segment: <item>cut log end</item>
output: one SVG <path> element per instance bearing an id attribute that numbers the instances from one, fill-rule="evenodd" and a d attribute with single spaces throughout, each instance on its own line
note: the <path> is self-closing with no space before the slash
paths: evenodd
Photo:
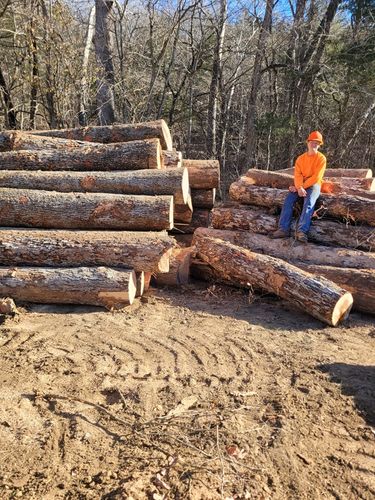
<path id="1" fill-rule="evenodd" d="M 171 135 L 170 130 L 167 124 L 164 120 L 161 120 L 161 128 L 162 132 L 163 140 L 165 143 L 165 149 L 168 150 L 172 150 L 173 148 L 172 136 Z"/>
<path id="2" fill-rule="evenodd" d="M 149 139 L 147 141 L 155 145 L 156 154 L 152 155 L 149 156 L 149 158 L 148 165 L 149 169 L 164 169 L 164 159 L 161 144 L 159 139 Z"/>
<path id="3" fill-rule="evenodd" d="M 348 292 L 340 297 L 335 306 L 332 313 L 332 326 L 336 326 L 340 323 L 348 318 L 350 312 L 353 305 L 353 298 L 352 294 Z"/>

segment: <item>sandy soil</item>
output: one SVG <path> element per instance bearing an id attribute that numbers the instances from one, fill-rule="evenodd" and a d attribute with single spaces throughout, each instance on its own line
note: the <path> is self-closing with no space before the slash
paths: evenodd
<path id="1" fill-rule="evenodd" d="M 222 287 L 195 284 L 180 290 L 164 289 L 155 291 L 123 311 L 112 313 L 93 308 L 46 306 L 30 306 L 17 317 L 1 325 L 0 499 L 23 497 L 29 499 L 183 499 L 247 498 L 252 499 L 371 499 L 375 497 L 375 317 L 353 314 L 341 328 L 328 327 L 272 297 L 250 298 L 244 292 Z"/>

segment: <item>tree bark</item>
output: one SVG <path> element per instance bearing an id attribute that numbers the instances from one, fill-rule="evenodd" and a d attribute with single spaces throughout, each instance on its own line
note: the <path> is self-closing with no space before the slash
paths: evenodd
<path id="1" fill-rule="evenodd" d="M 141 141 L 135 141 L 122 144 L 94 145 L 94 147 L 90 147 L 75 148 L 68 150 L 47 149 L 38 151 L 33 150 L 7 151 L 0 153 L 1 169 L 6 170 L 110 170 L 127 170 L 150 169 L 158 169 L 162 168 L 162 155 L 159 141 L 156 139 Z"/>
<path id="2" fill-rule="evenodd" d="M 192 189 L 191 193 L 192 199 L 192 203 L 194 208 L 209 208 L 209 209 L 213 208 L 215 201 L 216 193 L 216 189 L 215 188 L 211 189 Z"/>
<path id="3" fill-rule="evenodd" d="M 38 230 L 34 229 L 0 229 L 0 264 L 9 266 L 16 265 L 29 265 L 55 267 L 94 266 L 115 266 L 131 268 L 138 272 L 169 272 L 169 257 L 171 250 L 175 245 L 173 238 L 168 236 L 166 232 L 93 231 Z"/>
<path id="4" fill-rule="evenodd" d="M 349 222 L 363 222 L 371 226 L 375 226 L 375 202 L 364 198 L 348 195 L 342 195 L 338 197 L 331 195 L 321 194 L 321 199 L 326 207 L 329 215 L 342 219 Z M 246 204 L 271 207 L 277 206 L 281 207 L 283 205 L 287 192 L 283 190 L 272 188 L 256 186 L 252 185 L 244 175 L 241 179 L 230 186 L 230 195 L 232 199 L 240 202 Z"/>
<path id="5" fill-rule="evenodd" d="M 209 223 L 210 215 L 210 210 L 206 209 L 194 209 L 190 223 L 188 224 L 175 223 L 173 232 L 175 232 L 178 234 L 192 234 L 197 228 L 202 227 L 208 227 Z"/>
<path id="6" fill-rule="evenodd" d="M 159 286 L 179 286 L 188 284 L 189 280 L 190 270 L 190 265 L 192 256 L 195 250 L 192 246 L 189 248 L 177 248 L 173 250 L 170 259 L 170 269 L 168 273 L 158 273 L 155 278 L 156 284 Z"/>
<path id="7" fill-rule="evenodd" d="M 180 168 L 182 165 L 182 154 L 180 151 L 172 150 L 164 150 L 162 151 L 163 159 L 163 163 L 165 168 Z"/>
<path id="8" fill-rule="evenodd" d="M 189 179 L 190 187 L 196 189 L 208 189 L 219 188 L 220 178 L 220 166 L 218 160 L 185 160 L 185 158 L 182 162 L 182 166 L 187 168 L 189 173 Z"/>
<path id="9" fill-rule="evenodd" d="M 33 134 L 17 130 L 13 132 L 8 131 L 0 132 L 0 151 L 25 150 L 31 150 L 35 151 L 51 149 L 56 150 L 69 150 L 75 148 L 79 148 L 90 146 L 94 147 L 94 145 L 88 145 L 87 142 L 62 138 L 46 137 Z"/>
<path id="10" fill-rule="evenodd" d="M 362 169 L 352 168 L 348 169 L 342 168 L 330 168 L 325 171 L 324 177 L 333 177 L 366 178 L 372 178 L 372 169 Z M 285 169 L 278 170 L 279 173 L 284 173 L 294 175 L 294 167 Z"/>
<path id="11" fill-rule="evenodd" d="M 265 290 L 273 293 L 289 301 L 300 309 L 326 323 L 335 326 L 348 317 L 354 299 L 350 293 L 323 277 L 316 277 L 303 271 L 296 267 L 276 258 L 255 253 L 219 239 L 206 236 L 203 229 L 197 229 L 194 240 L 197 250 L 198 256 L 221 273 L 224 279 L 228 277 L 245 281 L 260 287 Z"/>
<path id="12" fill-rule="evenodd" d="M 0 295 L 9 296 L 16 300 L 40 303 L 79 304 L 103 306 L 109 309 L 120 308 L 133 303 L 136 291 L 136 277 L 133 270 L 126 269 L 102 267 L 48 268 L 37 267 L 7 268 L 0 267 Z"/>
<path id="13" fill-rule="evenodd" d="M 366 226 L 353 226 L 323 219 L 313 221 L 309 231 L 309 240 L 326 245 L 337 246 L 371 251 L 375 251 L 375 232 L 373 228 Z M 215 207 L 211 213 L 211 224 L 213 228 L 221 229 L 250 230 L 262 234 L 268 234 L 277 229 L 278 219 L 275 215 L 268 214 L 262 209 L 257 207 L 243 206 L 234 205 L 236 206 L 229 206 Z M 296 227 L 292 225 L 293 230 Z"/>
<path id="14" fill-rule="evenodd" d="M 94 193 L 87 194 L 75 193 L 61 193 L 33 190 L 23 190 L 3 188 L 0 192 L 0 225 L 4 226 L 79 229 L 116 229 L 139 230 L 156 230 L 171 229 L 173 225 L 173 196 L 141 196 Z"/>
<path id="15" fill-rule="evenodd" d="M 180 204 L 176 203 L 174 206 L 174 219 L 175 223 L 191 224 L 193 213 L 193 210 L 191 204 Z"/>
<path id="16" fill-rule="evenodd" d="M 188 203 L 190 199 L 190 190 L 187 170 L 183 168 L 167 170 L 139 170 L 128 172 L 107 172 L 45 171 L 12 171 L 0 170 L 0 187 L 42 190 L 64 192 L 91 192 L 141 195 L 173 195 L 176 203 Z"/>
<path id="17" fill-rule="evenodd" d="M 201 228 L 200 233 L 208 237 L 217 238 L 245 248 L 254 252 L 265 254 L 285 260 L 296 265 L 296 261 L 300 261 L 311 264 L 324 265 L 336 267 L 371 269 L 375 270 L 375 253 L 349 249 L 323 246 L 309 243 L 305 244 L 298 244 L 291 239 L 277 240 L 271 239 L 267 236 L 248 231 L 218 230 L 219 229 Z"/>
<path id="18" fill-rule="evenodd" d="M 163 119 L 155 121 L 132 124 L 126 124 L 107 126 L 95 126 L 55 130 L 32 131 L 34 135 L 70 139 L 90 142 L 105 143 L 127 142 L 131 141 L 158 138 L 159 139 L 163 150 L 173 150 L 172 139 L 168 125 Z"/>

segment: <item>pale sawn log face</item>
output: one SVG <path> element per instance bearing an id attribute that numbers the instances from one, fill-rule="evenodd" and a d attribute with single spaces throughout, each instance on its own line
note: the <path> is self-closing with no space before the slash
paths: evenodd
<path id="1" fill-rule="evenodd" d="M 75 231 L 24 229 L 14 229 L 0 228 L 0 264 L 8 266 L 23 265 L 58 267 L 85 266 L 114 266 L 132 268 L 139 272 L 169 272 L 169 256 L 175 245 L 173 238 L 168 236 L 166 232 L 94 231 Z"/>
<path id="2" fill-rule="evenodd" d="M 162 144 L 162 148 L 166 150 L 173 150 L 171 134 L 168 126 L 164 120 L 156 120 L 158 121 L 145 122 L 134 124 L 126 124 L 106 126 L 81 127 L 69 129 L 54 130 L 32 131 L 33 134 L 38 135 L 56 137 L 79 140 L 89 142 L 108 143 L 125 142 L 150 138 L 158 138 Z"/>
<path id="3" fill-rule="evenodd" d="M 0 225 L 4 226 L 85 229 L 116 229 L 139 230 L 156 230 L 171 229 L 173 225 L 173 196 L 141 196 L 94 193 L 59 193 L 46 191 L 13 189 L 4 188 L 0 192 Z"/>
<path id="4" fill-rule="evenodd" d="M 206 237 L 204 227 L 195 232 L 194 242 L 197 248 L 198 256 L 208 263 L 218 271 L 223 273 L 224 278 L 227 276 L 254 284 L 291 302 L 309 314 L 325 322 L 334 326 L 347 317 L 353 302 L 351 294 L 339 287 L 334 283 L 322 277 L 315 277 L 279 259 L 265 255 L 258 254 L 216 238 Z"/>
<path id="5" fill-rule="evenodd" d="M 309 240 L 326 245 L 337 246 L 371 251 L 375 251 L 375 232 L 372 227 L 364 226 L 353 226 L 325 219 L 313 221 L 308 234 Z M 235 206 L 223 206 L 215 207 L 211 213 L 211 226 L 218 229 L 250 230 L 262 234 L 269 234 L 277 229 L 278 217 L 266 213 L 264 208 L 254 206 L 239 205 Z M 295 229 L 295 222 L 292 228 Z"/>
<path id="6" fill-rule="evenodd" d="M 108 145 L 83 143 L 82 147 L 70 147 L 66 145 L 60 149 L 52 149 L 44 147 L 40 150 L 32 150 L 30 144 L 28 150 L 0 152 L 0 165 L 2 170 L 43 170 L 84 171 L 90 170 L 105 171 L 149 169 L 160 169 L 163 165 L 160 143 L 158 139 L 147 140 Z"/>
<path id="7" fill-rule="evenodd" d="M 327 208 L 328 214 L 350 222 L 363 222 L 371 226 L 375 226 L 375 201 L 354 196 L 342 195 L 338 197 L 321 193 L 321 198 Z M 242 177 L 230 186 L 230 195 L 233 200 L 246 204 L 250 204 L 260 206 L 276 206 L 281 207 L 287 195 L 287 191 L 275 188 L 270 188 L 252 185 L 246 177 Z"/>
<path id="8" fill-rule="evenodd" d="M 0 267 L 0 295 L 10 296 L 16 300 L 22 300 L 30 302 L 45 303 L 81 304 L 103 306 L 109 308 L 118 308 L 133 303 L 136 291 L 136 277 L 133 270 L 126 269 L 102 267 L 48 268 L 29 267 L 17 268 L 8 268 Z"/>

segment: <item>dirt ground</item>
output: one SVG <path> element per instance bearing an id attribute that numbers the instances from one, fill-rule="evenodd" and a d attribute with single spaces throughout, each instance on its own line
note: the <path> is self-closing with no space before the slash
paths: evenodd
<path id="1" fill-rule="evenodd" d="M 29 305 L 13 320 L 9 319 L 1 325 L 0 498 L 55 499 L 268 499 L 374 499 L 375 492 L 375 318 L 353 313 L 347 323 L 338 328 L 328 327 L 272 297 L 249 297 L 245 292 L 223 287 L 197 283 L 181 289 L 152 289 L 146 297 L 120 312 L 106 312 L 97 308 Z"/>

